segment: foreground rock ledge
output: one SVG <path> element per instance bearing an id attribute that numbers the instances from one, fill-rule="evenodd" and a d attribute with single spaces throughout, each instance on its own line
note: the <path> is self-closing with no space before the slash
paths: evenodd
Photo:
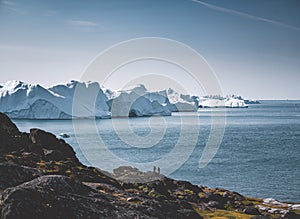
<path id="1" fill-rule="evenodd" d="M 226 218 L 299 218 L 299 204 L 281 203 L 275 200 L 264 200 L 245 197 L 237 193 L 222 189 L 215 189 L 194 185 L 188 182 L 175 180 L 161 176 L 155 176 L 154 181 L 146 183 L 129 183 L 123 172 L 126 171 L 126 177 L 129 171 L 131 176 L 150 176 L 147 173 L 143 174 L 136 169 L 131 167 L 118 168 L 113 175 L 119 179 L 117 180 L 102 173 L 99 169 L 85 166 L 79 162 L 71 146 L 66 144 L 64 140 L 58 139 L 52 134 L 38 129 L 31 129 L 29 133 L 21 133 L 16 126 L 5 114 L 0 113 L 0 218 L 139 218 L 209 218 L 213 217 Z"/>

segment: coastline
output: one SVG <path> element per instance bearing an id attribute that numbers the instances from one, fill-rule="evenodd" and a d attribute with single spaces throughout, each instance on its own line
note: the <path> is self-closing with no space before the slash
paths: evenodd
<path id="1" fill-rule="evenodd" d="M 48 218 L 71 217 L 84 218 L 88 217 L 93 218 L 207 218 L 214 216 L 252 218 L 298 218 L 300 211 L 298 203 L 283 203 L 272 200 L 268 203 L 264 200 L 245 197 L 237 193 L 218 188 L 211 188 L 195 185 L 185 181 L 178 181 L 162 176 L 146 182 L 126 182 L 120 180 L 124 172 L 135 174 L 142 174 L 138 170 L 128 167 L 119 169 L 119 175 L 115 179 L 110 177 L 97 168 L 85 166 L 78 160 L 72 147 L 63 140 L 57 138 L 52 134 L 39 129 L 31 129 L 29 134 L 20 132 L 16 126 L 6 115 L 0 113 L 0 137 L 1 141 L 0 166 L 1 177 L 0 184 L 0 206 L 1 218 L 40 217 Z"/>

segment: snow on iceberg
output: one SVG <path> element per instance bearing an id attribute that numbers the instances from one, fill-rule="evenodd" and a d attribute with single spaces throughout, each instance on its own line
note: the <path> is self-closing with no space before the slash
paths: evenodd
<path id="1" fill-rule="evenodd" d="M 247 108 L 248 106 L 243 100 L 232 98 L 202 98 L 199 103 L 199 107 L 202 108 L 240 108 Z"/>
<path id="2" fill-rule="evenodd" d="M 112 91 L 101 86 L 96 82 L 80 82 L 73 80 L 70 82 L 53 86 L 47 89 L 37 84 L 29 84 L 19 81 L 11 81 L 0 85 L 0 111 L 5 113 L 12 118 L 29 119 L 61 119 L 84 118 L 104 118 L 119 117 L 138 116 L 136 117 L 157 115 L 164 116 L 170 116 L 172 112 L 185 111 L 195 112 L 200 107 L 219 107 L 242 108 L 249 107 L 240 96 L 227 96 L 226 98 L 218 96 L 212 96 L 200 97 L 180 94 L 170 88 L 166 90 L 158 91 L 148 91 L 144 85 L 138 85 L 124 90 Z"/>
<path id="3" fill-rule="evenodd" d="M 170 116 L 171 112 L 168 107 L 164 104 L 160 103 L 158 100 L 149 98 L 149 94 L 146 89 L 144 85 L 137 85 L 124 90 L 121 90 L 113 93 L 108 91 L 110 99 L 108 102 L 110 107 L 112 117 L 126 117 L 130 116 L 134 117 L 158 115 L 165 116 Z"/>
<path id="4" fill-rule="evenodd" d="M 156 115 L 169 116 L 173 112 L 183 111 L 188 112 L 193 112 L 197 111 L 198 107 L 198 97 L 189 95 L 180 94 L 169 88 L 170 89 L 159 91 L 148 91 L 145 86 L 140 84 L 126 89 L 115 92 L 107 89 L 105 93 L 109 99 L 108 103 L 111 109 L 112 117 L 141 116 L 147 116 Z"/>
<path id="5" fill-rule="evenodd" d="M 205 99 L 203 100 L 199 103 L 199 107 L 202 108 L 221 108 L 225 107 L 225 102 L 224 100 L 216 99 Z"/>
<path id="6" fill-rule="evenodd" d="M 174 89 L 169 88 L 166 92 L 171 105 L 171 108 L 172 112 L 176 112 L 180 111 L 185 112 L 190 112 L 197 111 L 198 109 L 198 97 L 185 94 L 180 94 L 173 90 Z"/>
<path id="7" fill-rule="evenodd" d="M 61 109 L 54 103 L 63 101 L 63 97 L 56 95 L 44 88 L 39 85 L 22 83 L 24 82 L 13 80 L 15 81 L 9 81 L 3 85 L 0 89 L 0 111 L 5 113 L 12 118 L 26 118 L 33 119 L 56 118 L 69 118 L 71 115 Z"/>
<path id="8" fill-rule="evenodd" d="M 229 95 L 225 98 L 229 99 L 231 98 L 235 99 L 242 100 L 246 103 L 244 104 L 259 104 L 261 103 L 257 100 L 248 99 L 241 97 L 243 96 L 235 95 Z"/>
<path id="9" fill-rule="evenodd" d="M 5 113 L 12 118 L 35 119 L 70 119 L 73 117 L 85 117 L 90 115 L 88 114 L 82 114 L 74 115 L 72 111 L 72 104 L 75 88 L 76 87 L 80 87 L 83 92 L 88 93 L 93 89 L 99 88 L 99 93 L 96 105 L 97 109 L 96 112 L 96 116 L 100 116 L 106 117 L 110 115 L 107 104 L 106 103 L 107 99 L 97 83 L 85 83 L 74 81 L 63 85 L 59 85 L 46 89 L 39 85 L 29 84 L 19 81 L 10 81 L 0 87 L 0 111 Z M 83 104 L 82 108 L 91 108 L 93 104 L 87 105 Z"/>
<path id="10" fill-rule="evenodd" d="M 198 107 L 198 97 L 189 95 L 185 95 L 177 93 L 177 92 L 170 88 L 169 89 L 160 91 L 148 91 L 145 97 L 152 101 L 156 101 L 161 104 L 167 106 L 171 112 L 176 112 L 180 111 L 189 112 L 193 112 L 197 111 Z"/>
<path id="11" fill-rule="evenodd" d="M 248 106 L 244 101 L 244 100 L 237 99 L 231 98 L 229 100 L 228 98 L 225 102 L 225 107 L 230 108 L 247 108 Z"/>
<path id="12" fill-rule="evenodd" d="M 92 117 L 101 118 L 109 118 L 110 116 L 109 106 L 107 104 L 108 99 L 101 88 L 98 82 L 80 82 L 73 80 L 71 82 L 64 84 L 57 85 L 47 89 L 57 94 L 62 96 L 65 98 L 67 107 L 71 114 L 73 118 L 94 118 Z M 73 111 L 72 107 L 73 107 L 76 107 Z M 76 98 L 76 100 L 73 99 Z"/>

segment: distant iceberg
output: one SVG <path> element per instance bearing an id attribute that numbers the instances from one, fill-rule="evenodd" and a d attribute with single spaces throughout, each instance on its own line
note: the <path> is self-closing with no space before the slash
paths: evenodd
<path id="1" fill-rule="evenodd" d="M 231 99 L 230 98 L 244 101 L 245 104 L 259 104 L 261 103 L 257 100 L 248 99 L 241 97 L 243 96 L 235 95 L 230 95 L 226 96 L 227 99 Z"/>
<path id="2" fill-rule="evenodd" d="M 225 103 L 225 107 L 230 108 L 246 108 L 249 106 L 244 102 L 246 101 L 238 99 L 230 98 L 228 99 L 226 99 Z"/>
<path id="3" fill-rule="evenodd" d="M 201 98 L 199 102 L 199 107 L 202 108 L 247 108 L 248 106 L 244 100 L 242 99 L 238 99 L 231 97 L 224 98 L 220 97 L 219 98 L 213 97 L 209 97 L 211 98 L 203 97 L 205 98 Z"/>

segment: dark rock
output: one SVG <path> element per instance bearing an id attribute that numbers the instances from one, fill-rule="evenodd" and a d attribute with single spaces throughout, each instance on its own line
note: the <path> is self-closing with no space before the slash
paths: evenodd
<path id="1" fill-rule="evenodd" d="M 208 204 L 208 206 L 214 208 L 218 209 L 223 208 L 223 205 L 221 204 L 217 201 L 209 201 Z"/>
<path id="2" fill-rule="evenodd" d="M 226 191 L 223 193 L 223 197 L 229 199 L 227 200 L 236 201 L 243 201 L 245 198 L 243 196 L 236 192 L 229 191 Z"/>
<path id="3" fill-rule="evenodd" d="M 43 149 L 44 154 L 46 162 L 47 161 L 60 161 L 65 159 L 64 155 L 59 151 L 55 150 L 51 150 Z"/>
<path id="4" fill-rule="evenodd" d="M 92 167 L 83 167 L 79 172 L 77 168 L 76 169 L 75 167 L 73 173 L 76 175 L 76 179 L 80 180 L 78 181 L 90 182 L 99 183 L 103 183 L 112 185 L 117 188 L 122 188 L 122 187 L 118 181 L 102 173 L 99 169 Z"/>
<path id="5" fill-rule="evenodd" d="M 229 198 L 223 198 L 223 196 L 217 193 L 211 192 L 207 194 L 208 196 L 208 200 L 211 200 L 208 203 L 209 206 L 215 208 L 220 209 L 224 209 L 225 207 L 226 202 L 227 204 L 227 199 Z"/>
<path id="6" fill-rule="evenodd" d="M 33 168 L 11 164 L 5 163 L 0 163 L 0 189 L 5 189 L 9 187 L 16 186 L 20 184 L 31 180 L 40 176 L 41 176 L 41 172 L 38 170 Z"/>
<path id="7" fill-rule="evenodd" d="M 300 218 L 300 214 L 294 213 L 296 212 L 289 212 L 291 211 L 288 212 L 283 215 L 282 216 L 283 219 L 299 219 Z"/>
<path id="8" fill-rule="evenodd" d="M 90 188 L 67 177 L 63 176 L 43 176 L 15 187 L 6 189 L 0 196 L 0 202 L 2 205 L 1 218 L 5 219 L 6 218 L 120 218 L 117 214 L 117 209 L 109 201 L 105 196 L 95 192 Z M 119 210 L 124 211 L 124 210 L 121 206 Z"/>
<path id="9" fill-rule="evenodd" d="M 45 154 L 44 153 L 42 146 L 38 144 L 34 144 L 32 143 L 28 145 L 28 151 L 36 154 L 41 156 Z"/>
<path id="10" fill-rule="evenodd" d="M 253 215 L 260 215 L 260 213 L 257 208 L 251 206 L 251 207 L 246 206 L 248 207 L 244 208 L 243 212 L 246 214 Z"/>
<path id="11" fill-rule="evenodd" d="M 202 219 L 203 217 L 198 214 L 193 210 L 187 209 L 182 209 L 177 211 L 178 214 L 176 218 L 181 219 Z"/>
<path id="12" fill-rule="evenodd" d="M 158 173 L 152 171 L 144 172 L 141 171 L 134 167 L 128 166 L 122 166 L 113 170 L 113 172 L 112 177 L 113 177 L 118 180 L 127 183 L 144 183 L 162 179 L 164 176 Z"/>
<path id="13" fill-rule="evenodd" d="M 131 202 L 141 202 L 141 199 L 137 197 L 130 197 L 126 199 L 128 200 L 126 201 Z"/>
<path id="14" fill-rule="evenodd" d="M 20 133 L 17 127 L 9 118 L 6 114 L 0 112 L 0 133 L 6 133 L 12 136 Z"/>
<path id="15" fill-rule="evenodd" d="M 58 151 L 54 153 L 60 157 L 53 157 L 55 156 L 52 152 L 52 158 L 55 160 L 64 160 L 69 159 L 73 161 L 75 165 L 79 165 L 80 163 L 76 156 L 74 151 L 70 145 L 66 144 L 64 140 L 58 139 L 57 139 L 55 135 L 52 134 L 39 129 L 31 129 L 30 131 L 30 135 L 29 137 L 33 144 L 38 145 L 42 148 L 47 150 Z M 63 155 L 63 157 L 60 156 Z"/>
<path id="16" fill-rule="evenodd" d="M 257 215 L 250 218 L 251 219 L 270 219 L 270 217 L 268 216 L 261 215 Z"/>
<path id="17" fill-rule="evenodd" d="M 0 152 L 10 152 L 18 150 L 24 147 L 29 143 L 28 135 L 25 133 L 21 133 L 16 126 L 5 114 L 1 113 L 0 114 Z"/>

